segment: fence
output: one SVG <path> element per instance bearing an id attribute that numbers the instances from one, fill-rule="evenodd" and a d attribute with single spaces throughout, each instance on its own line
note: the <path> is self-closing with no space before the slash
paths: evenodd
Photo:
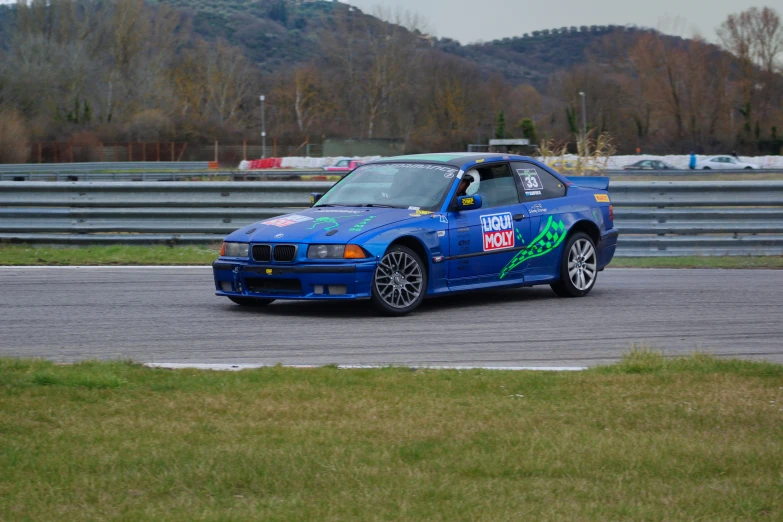
<path id="1" fill-rule="evenodd" d="M 191 176 L 193 172 L 204 172 L 218 165 L 206 161 L 196 162 L 178 162 L 89 162 L 45 164 L 0 164 L 0 180 L 25 181 L 40 178 L 52 178 L 56 179 L 63 176 L 80 177 L 105 173 L 122 174 L 167 171 L 171 172 L 176 171 L 188 172 Z"/>
<path id="2" fill-rule="evenodd" d="M 36 243 L 82 244 L 91 243 L 203 243 L 220 241 L 224 235 L 246 224 L 308 206 L 310 192 L 324 192 L 332 182 L 220 182 L 94 183 L 0 182 L 0 240 Z M 616 182 L 610 188 L 615 214 L 615 222 L 621 233 L 617 256 L 723 255 L 783 255 L 783 182 L 750 181 L 746 182 Z"/>
<path id="3" fill-rule="evenodd" d="M 87 162 L 122 162 L 145 161 L 170 162 L 185 161 L 216 161 L 226 165 L 236 165 L 242 160 L 261 158 L 263 156 L 292 156 L 319 157 L 323 155 L 323 145 L 319 143 L 309 143 L 309 140 L 299 144 L 291 145 L 278 144 L 276 139 L 269 138 L 265 149 L 261 143 L 244 141 L 224 141 L 220 140 L 203 144 L 176 142 L 131 142 L 107 144 L 95 142 L 86 144 L 73 142 L 32 142 L 27 151 L 27 158 L 30 164 L 37 164 Z"/>

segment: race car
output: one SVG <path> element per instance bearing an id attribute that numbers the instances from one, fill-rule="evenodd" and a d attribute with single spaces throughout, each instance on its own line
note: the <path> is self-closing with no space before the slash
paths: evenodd
<path id="1" fill-rule="evenodd" d="M 606 177 L 564 177 L 529 156 L 464 153 L 442 153 L 387 158 L 362 165 L 322 194 L 311 195 L 312 207 L 248 225 L 227 236 L 213 268 L 216 294 L 243 306 L 266 306 L 278 299 L 330 300 L 367 299 L 383 315 L 402 315 L 417 309 L 425 298 L 457 292 L 491 288 L 548 285 L 562 297 L 585 297 L 594 287 L 599 273 L 613 259 L 618 237 Z"/>

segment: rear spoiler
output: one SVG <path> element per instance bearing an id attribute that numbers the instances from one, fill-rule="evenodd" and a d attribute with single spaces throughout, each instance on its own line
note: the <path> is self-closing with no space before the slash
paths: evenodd
<path id="1" fill-rule="evenodd" d="M 570 182 L 579 187 L 589 188 L 608 191 L 610 178 L 605 176 L 572 176 L 565 179 Z"/>

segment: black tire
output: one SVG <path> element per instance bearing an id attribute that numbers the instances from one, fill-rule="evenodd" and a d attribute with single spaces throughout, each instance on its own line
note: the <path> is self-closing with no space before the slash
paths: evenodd
<path id="1" fill-rule="evenodd" d="M 274 299 L 268 299 L 245 297 L 241 297 L 227 296 L 231 301 L 239 305 L 249 307 L 263 307 L 268 305 L 274 301 Z"/>
<path id="2" fill-rule="evenodd" d="M 556 283 L 550 285 L 553 291 L 560 297 L 582 297 L 588 294 L 595 285 L 598 273 L 597 260 L 597 252 L 595 244 L 591 237 L 582 232 L 576 232 L 569 237 L 565 244 L 561 260 L 560 280 Z M 579 282 L 579 272 L 583 273 L 581 281 L 586 281 L 587 275 L 592 268 L 592 275 L 586 287 L 580 288 L 574 282 L 569 271 L 569 263 L 573 248 L 577 243 L 581 246 L 590 244 L 591 252 L 586 258 L 576 263 L 578 266 L 572 267 L 577 270 L 577 282 Z"/>
<path id="3" fill-rule="evenodd" d="M 743 169 L 747 170 L 752 170 L 753 168 L 749 166 L 748 166 Z"/>
<path id="4" fill-rule="evenodd" d="M 702 170 L 711 170 L 711 167 L 706 166 L 702 168 L 704 169 Z"/>
<path id="5" fill-rule="evenodd" d="M 428 279 L 427 266 L 413 250 L 401 245 L 393 245 L 386 252 L 379 262 L 372 279 L 371 290 L 371 303 L 378 313 L 389 316 L 399 316 L 407 314 L 416 309 L 422 302 L 426 294 Z M 396 300 L 400 304 L 393 304 Z M 405 266 L 399 265 L 405 262 Z"/>

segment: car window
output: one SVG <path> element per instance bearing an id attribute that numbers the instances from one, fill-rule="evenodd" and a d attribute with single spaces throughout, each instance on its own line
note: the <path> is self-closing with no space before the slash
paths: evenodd
<path id="1" fill-rule="evenodd" d="M 337 162 L 336 166 L 341 167 L 350 165 L 349 164 L 349 160 L 341 160 Z"/>
<path id="2" fill-rule="evenodd" d="M 555 177 L 544 170 L 531 163 L 519 162 L 513 162 L 511 167 L 517 177 L 519 188 L 519 193 L 520 199 L 524 202 L 528 202 L 565 196 L 566 187 Z"/>
<path id="3" fill-rule="evenodd" d="M 476 194 L 482 196 L 482 208 L 489 208 L 520 203 L 516 186 L 508 164 L 502 163 L 503 164 L 490 165 L 484 166 L 480 165 L 469 169 L 478 171 L 480 178 L 479 188 Z"/>
<path id="4" fill-rule="evenodd" d="M 451 165 L 399 162 L 401 163 L 380 163 L 359 166 L 344 178 L 329 189 L 315 206 L 352 206 L 375 205 L 417 209 L 433 211 L 440 209 L 447 194 L 454 183 L 459 168 Z"/>
<path id="5" fill-rule="evenodd" d="M 646 167 L 650 166 L 650 161 L 645 160 L 645 161 L 640 162 L 640 166 L 642 167 Z"/>

